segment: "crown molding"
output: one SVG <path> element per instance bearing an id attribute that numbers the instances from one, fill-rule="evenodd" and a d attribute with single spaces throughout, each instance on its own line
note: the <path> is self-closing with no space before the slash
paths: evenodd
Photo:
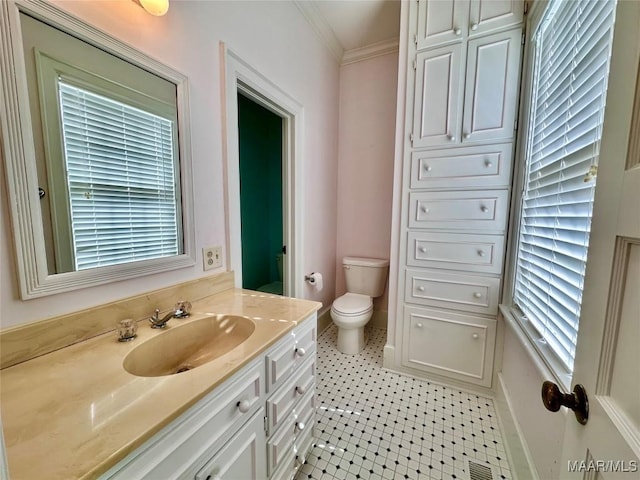
<path id="1" fill-rule="evenodd" d="M 352 49 L 344 52 L 341 63 L 341 65 L 346 65 L 366 60 L 380 56 L 398 52 L 399 44 L 399 39 L 390 39 L 361 47 Z"/>
<path id="2" fill-rule="evenodd" d="M 293 2 L 303 15 L 312 28 L 333 56 L 337 63 L 341 64 L 344 54 L 344 49 L 335 34 L 331 27 L 313 2 L 301 0 L 293 0 Z"/>

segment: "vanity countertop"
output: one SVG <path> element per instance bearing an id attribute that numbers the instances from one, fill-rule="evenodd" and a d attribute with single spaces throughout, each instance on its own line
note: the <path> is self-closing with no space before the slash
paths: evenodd
<path id="1" fill-rule="evenodd" d="M 106 471 L 258 355 L 320 307 L 318 302 L 269 295 L 241 289 L 229 289 L 193 303 L 192 316 L 185 320 L 173 319 L 168 322 L 167 329 L 210 315 L 231 314 L 247 316 L 256 323 L 255 333 L 242 344 L 219 358 L 192 370 L 175 375 L 156 377 L 137 377 L 125 371 L 122 365 L 125 356 L 144 341 L 165 331 L 151 329 L 144 321 L 139 324 L 137 340 L 126 343 L 117 343 L 115 332 L 110 332 L 2 370 L 0 376 L 2 421 L 10 476 L 11 480 L 93 478 Z"/>

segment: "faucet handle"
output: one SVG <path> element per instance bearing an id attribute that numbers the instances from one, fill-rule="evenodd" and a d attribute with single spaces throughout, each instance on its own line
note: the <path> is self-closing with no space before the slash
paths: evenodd
<path id="1" fill-rule="evenodd" d="M 179 302 L 175 304 L 174 309 L 176 313 L 175 316 L 177 318 L 184 318 L 189 316 L 192 306 L 190 302 L 186 301 L 179 301 Z"/>

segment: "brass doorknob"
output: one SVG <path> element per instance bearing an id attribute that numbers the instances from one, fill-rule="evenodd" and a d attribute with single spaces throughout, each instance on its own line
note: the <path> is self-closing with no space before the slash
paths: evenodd
<path id="1" fill-rule="evenodd" d="M 542 391 L 541 391 L 543 403 L 546 409 L 553 412 L 557 412 L 562 405 L 574 411 L 577 421 L 584 426 L 588 420 L 589 409 L 588 400 L 585 389 L 582 385 L 578 384 L 574 386 L 573 393 L 569 394 L 562 393 L 557 385 L 550 381 L 545 381 L 542 386 Z"/>

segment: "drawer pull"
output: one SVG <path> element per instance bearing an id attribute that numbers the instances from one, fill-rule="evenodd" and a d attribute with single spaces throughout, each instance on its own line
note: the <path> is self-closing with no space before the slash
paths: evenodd
<path id="1" fill-rule="evenodd" d="M 455 28 L 454 30 L 454 34 L 458 36 L 461 35 L 461 29 L 459 28 Z"/>
<path id="2" fill-rule="evenodd" d="M 473 293 L 474 298 L 480 299 L 482 296 L 483 295 L 479 292 L 474 292 L 474 295 Z"/>
<path id="3" fill-rule="evenodd" d="M 305 426 L 306 425 L 302 422 L 297 422 L 296 425 L 295 424 L 297 430 L 302 431 L 304 430 Z"/>
<path id="4" fill-rule="evenodd" d="M 213 472 L 206 477 L 205 480 L 221 480 L 221 477 L 220 477 L 218 472 Z"/>
<path id="5" fill-rule="evenodd" d="M 306 388 L 303 386 L 296 386 L 295 390 L 297 394 L 304 395 L 306 392 Z"/>
<path id="6" fill-rule="evenodd" d="M 454 142 L 456 139 L 456 137 L 452 135 L 447 135 L 448 140 L 452 142 Z"/>
<path id="7" fill-rule="evenodd" d="M 473 339 L 477 339 L 479 338 L 479 334 L 475 333 L 473 333 L 472 336 Z"/>
<path id="8" fill-rule="evenodd" d="M 426 164 L 425 164 L 423 169 L 427 172 L 430 172 L 432 169 L 432 167 Z"/>
<path id="9" fill-rule="evenodd" d="M 422 253 L 426 253 L 427 252 L 427 248 L 425 247 L 419 247 L 419 251 Z"/>
<path id="10" fill-rule="evenodd" d="M 418 328 L 422 328 L 423 326 L 423 324 L 421 323 L 417 323 L 416 326 Z"/>
<path id="11" fill-rule="evenodd" d="M 472 23 L 470 27 L 472 31 L 473 31 L 477 30 L 478 26 L 478 24 L 476 23 Z"/>
<path id="12" fill-rule="evenodd" d="M 300 357 L 304 357 L 306 354 L 306 350 L 302 347 L 298 348 L 296 348 L 295 353 Z"/>
<path id="13" fill-rule="evenodd" d="M 469 139 L 471 135 L 470 133 L 465 133 L 463 136 L 464 139 Z"/>
<path id="14" fill-rule="evenodd" d="M 489 211 L 488 207 L 487 207 L 483 205 L 483 206 L 480 207 L 480 209 L 483 213 L 487 213 Z"/>
<path id="15" fill-rule="evenodd" d="M 427 207 L 423 206 L 422 205 L 421 210 L 424 213 L 429 213 L 429 209 Z"/>
<path id="16" fill-rule="evenodd" d="M 417 289 L 418 291 L 423 292 L 425 291 L 425 287 L 423 286 L 418 286 Z"/>
<path id="17" fill-rule="evenodd" d="M 238 410 L 242 413 L 246 413 L 250 410 L 251 404 L 248 400 L 237 401 L 237 406 Z"/>
<path id="18" fill-rule="evenodd" d="M 485 251 L 483 250 L 478 250 L 477 252 L 478 256 L 483 257 L 486 255 Z"/>
<path id="19" fill-rule="evenodd" d="M 493 163 L 489 160 L 485 160 L 485 167 L 489 168 L 493 166 Z"/>

